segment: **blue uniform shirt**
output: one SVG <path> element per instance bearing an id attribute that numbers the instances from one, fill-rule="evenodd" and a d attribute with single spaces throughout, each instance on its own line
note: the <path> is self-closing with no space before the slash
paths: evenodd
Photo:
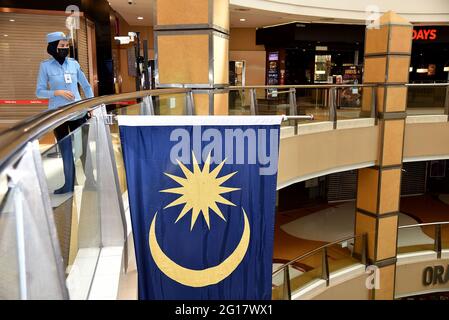
<path id="1" fill-rule="evenodd" d="M 54 109 L 81 100 L 81 97 L 78 88 L 78 83 L 80 84 L 87 99 L 94 97 L 92 89 L 85 75 L 82 71 L 78 62 L 72 58 L 66 58 L 65 62 L 62 65 L 53 58 L 49 58 L 41 63 L 37 82 L 36 97 L 49 99 L 48 109 Z M 54 93 L 57 90 L 66 90 L 71 91 L 75 98 L 74 100 L 68 100 L 61 96 L 55 96 Z M 66 83 L 65 74 L 70 74 L 71 79 L 71 83 Z"/>

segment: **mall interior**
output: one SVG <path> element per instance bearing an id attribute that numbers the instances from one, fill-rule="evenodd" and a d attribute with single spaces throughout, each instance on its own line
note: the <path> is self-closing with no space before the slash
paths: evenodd
<path id="1" fill-rule="evenodd" d="M 0 299 L 138 300 L 138 279 L 126 176 L 116 115 L 180 116 L 286 115 L 280 130 L 272 270 L 272 300 L 449 300 L 449 0 L 353 0 L 347 1 L 237 0 L 0 0 Z M 84 91 L 81 101 L 49 110 L 48 97 L 35 94 L 42 61 L 49 59 L 46 36 L 54 31 L 67 33 L 70 57 L 77 61 L 92 89 L 93 99 Z M 62 148 L 66 140 L 73 144 L 74 188 L 68 192 L 57 192 L 65 182 Z M 53 129 L 88 112 L 92 117 L 60 140 Z"/>

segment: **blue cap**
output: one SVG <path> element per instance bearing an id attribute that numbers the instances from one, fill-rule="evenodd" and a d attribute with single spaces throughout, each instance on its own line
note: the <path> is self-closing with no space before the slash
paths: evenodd
<path id="1" fill-rule="evenodd" d="M 70 38 L 71 37 L 67 36 L 62 32 L 52 32 L 54 33 L 49 33 L 47 36 L 47 41 L 48 43 L 61 40 L 69 40 Z"/>

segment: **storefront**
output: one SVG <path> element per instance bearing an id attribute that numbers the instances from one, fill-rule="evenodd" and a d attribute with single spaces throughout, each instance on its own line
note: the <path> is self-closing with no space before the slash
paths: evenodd
<path id="1" fill-rule="evenodd" d="M 363 66 L 365 26 L 361 25 L 293 23 L 279 26 L 263 28 L 257 30 L 256 44 L 265 46 L 267 53 L 267 62 L 266 85 L 290 85 L 336 83 L 361 83 L 363 78 Z M 413 41 L 410 71 L 410 82 L 444 82 L 448 80 L 449 70 L 449 26 L 414 26 Z"/>
<path id="2" fill-rule="evenodd" d="M 299 23 L 294 23 L 281 26 L 257 29 L 257 45 L 264 44 L 267 52 L 267 74 L 266 83 L 270 85 L 297 84 L 349 83 L 361 83 L 361 69 L 363 53 L 363 44 L 365 27 L 357 25 L 306 24 Z"/>
<path id="3" fill-rule="evenodd" d="M 449 26 L 415 26 L 413 32 L 413 39 L 412 54 L 410 68 L 410 83 L 422 83 L 445 82 L 449 80 Z"/>

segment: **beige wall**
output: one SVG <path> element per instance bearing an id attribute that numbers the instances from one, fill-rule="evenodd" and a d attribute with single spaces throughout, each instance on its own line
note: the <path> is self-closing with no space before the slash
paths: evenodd
<path id="1" fill-rule="evenodd" d="M 245 61 L 246 65 L 245 85 L 265 85 L 265 78 L 266 70 L 265 66 L 266 60 L 266 51 L 230 51 L 230 60 L 235 61 Z"/>
<path id="2" fill-rule="evenodd" d="M 379 131 L 377 126 L 371 127 L 333 130 L 311 134 L 298 135 L 281 139 L 280 148 L 278 182 L 278 187 L 283 187 L 298 180 L 312 174 L 321 175 L 327 174 L 326 171 L 336 169 L 342 171 L 348 170 L 346 166 L 352 166 L 369 162 L 374 162 L 377 158 L 377 148 Z"/>
<path id="3" fill-rule="evenodd" d="M 416 256 L 413 258 L 408 258 L 409 261 L 399 258 L 396 271 L 395 292 L 395 298 L 399 298 L 404 297 L 428 293 L 449 291 L 449 282 L 442 284 L 438 284 L 425 286 L 423 283 L 423 274 L 426 267 L 443 266 L 446 273 L 449 266 L 449 260 L 447 257 L 442 259 L 435 259 L 435 257 L 423 258 Z M 363 273 L 348 278 L 342 281 L 331 281 L 329 287 L 312 290 L 305 296 L 299 299 L 327 300 L 369 300 L 369 291 L 366 287 L 368 273 Z M 419 259 L 416 262 L 409 259 Z"/>
<path id="4" fill-rule="evenodd" d="M 230 60 L 242 60 L 246 62 L 246 85 L 265 85 L 266 61 L 266 53 L 263 45 L 256 45 L 256 28 L 231 28 L 230 37 Z"/>
<path id="5" fill-rule="evenodd" d="M 355 167 L 361 164 L 378 161 L 377 151 L 379 126 L 372 127 L 331 130 L 322 132 L 292 136 L 281 139 L 280 148 L 278 180 L 278 187 L 281 188 L 311 176 L 325 175 L 330 171 L 335 172 L 348 170 L 348 167 Z M 449 122 L 442 122 L 438 123 L 408 123 L 405 129 L 404 160 L 430 160 L 436 157 L 449 158 L 449 145 L 446 140 L 449 135 Z"/>
<path id="6" fill-rule="evenodd" d="M 128 52 L 126 48 L 124 49 L 120 48 L 119 51 L 119 59 L 120 63 L 119 72 L 119 77 L 121 81 L 121 88 L 120 93 L 128 92 L 132 92 L 135 91 L 136 86 L 135 85 L 135 77 L 130 76 L 128 73 Z"/>
<path id="7" fill-rule="evenodd" d="M 431 259 L 427 261 L 420 261 L 413 263 L 403 263 L 399 257 L 396 273 L 396 286 L 395 297 L 403 297 L 420 294 L 442 291 L 449 291 L 449 282 L 442 284 L 437 283 L 426 286 L 423 283 L 423 274 L 426 267 L 443 266 L 446 273 L 449 266 L 449 259 Z"/>
<path id="8" fill-rule="evenodd" d="M 230 51 L 265 51 L 264 45 L 256 45 L 256 28 L 231 28 L 230 35 Z"/>
<path id="9" fill-rule="evenodd" d="M 370 291 L 366 287 L 366 282 L 368 274 L 361 274 L 353 278 L 343 282 L 335 284 L 330 283 L 330 286 L 321 293 L 310 299 L 314 300 L 369 300 L 370 296 Z"/>
<path id="10" fill-rule="evenodd" d="M 421 157 L 442 156 L 449 155 L 449 145 L 448 141 L 449 133 L 449 122 L 441 122 L 439 123 L 421 123 L 407 124 L 405 130 L 404 153 L 404 159 Z"/>

